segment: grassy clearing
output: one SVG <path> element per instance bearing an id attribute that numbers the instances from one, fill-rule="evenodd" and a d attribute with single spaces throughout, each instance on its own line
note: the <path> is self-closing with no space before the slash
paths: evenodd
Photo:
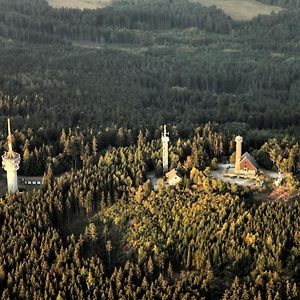
<path id="1" fill-rule="evenodd" d="M 215 5 L 218 8 L 224 11 L 226 14 L 231 16 L 233 20 L 240 21 L 246 21 L 250 20 L 259 15 L 268 15 L 272 13 L 272 12 L 277 13 L 283 10 L 282 8 L 271 5 L 267 5 L 253 0 L 190 0 L 193 2 L 197 2 L 205 6 L 211 6 Z"/>
<path id="2" fill-rule="evenodd" d="M 70 8 L 77 8 L 82 10 L 85 9 L 93 9 L 102 8 L 109 5 L 114 1 L 112 0 L 48 0 L 49 5 L 56 8 L 63 8 L 61 7 Z"/>

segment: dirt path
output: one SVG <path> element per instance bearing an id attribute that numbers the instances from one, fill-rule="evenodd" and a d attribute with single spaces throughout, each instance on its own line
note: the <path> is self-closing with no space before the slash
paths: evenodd
<path id="1" fill-rule="evenodd" d="M 248 186 L 252 186 L 256 184 L 256 181 L 252 179 L 245 179 L 236 177 L 236 178 L 225 177 L 224 175 L 224 171 L 228 168 L 234 168 L 234 165 L 232 164 L 219 164 L 216 170 L 211 171 L 211 176 L 222 181 L 231 183 L 246 187 Z"/>
<path id="2" fill-rule="evenodd" d="M 147 177 L 150 181 L 153 187 L 154 191 L 157 191 L 158 189 L 158 180 L 160 179 L 155 176 L 155 172 L 153 170 L 152 172 L 148 172 L 146 176 L 147 176 Z"/>

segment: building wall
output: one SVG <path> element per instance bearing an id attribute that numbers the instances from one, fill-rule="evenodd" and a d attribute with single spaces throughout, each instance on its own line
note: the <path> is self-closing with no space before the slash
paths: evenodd
<path id="1" fill-rule="evenodd" d="M 11 169 L 7 170 L 7 182 L 8 192 L 13 193 L 19 192 L 18 191 L 18 182 L 17 171 L 15 170 L 9 170 Z"/>
<path id="2" fill-rule="evenodd" d="M 254 173 L 258 170 L 257 169 L 249 160 L 246 159 L 240 163 L 240 170 L 241 172 L 245 172 L 245 167 L 249 173 Z"/>
<path id="3" fill-rule="evenodd" d="M 178 176 L 174 176 L 176 177 L 171 178 L 168 180 L 168 184 L 171 186 L 175 186 L 175 185 L 180 183 L 182 179 Z"/>

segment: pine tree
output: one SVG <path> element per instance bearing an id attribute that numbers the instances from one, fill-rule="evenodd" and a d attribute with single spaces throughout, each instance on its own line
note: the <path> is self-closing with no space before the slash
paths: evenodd
<path id="1" fill-rule="evenodd" d="M 110 269 L 111 263 L 111 255 L 112 247 L 112 243 L 109 239 L 106 244 L 106 250 L 108 254 L 109 267 Z"/>
<path id="2" fill-rule="evenodd" d="M 95 280 L 93 275 L 91 271 L 88 272 L 87 283 L 88 289 L 92 289 L 93 288 L 95 284 Z"/>
<path id="3" fill-rule="evenodd" d="M 48 164 L 47 172 L 48 173 L 44 174 L 43 179 L 43 185 L 46 189 L 47 187 L 48 186 L 52 186 L 54 182 L 54 177 L 52 164 Z"/>
<path id="4" fill-rule="evenodd" d="M 59 292 L 56 298 L 56 300 L 64 300 L 64 298 L 62 297 L 60 292 Z"/>
<path id="5" fill-rule="evenodd" d="M 168 275 L 170 279 L 173 279 L 174 274 L 173 271 L 172 265 L 170 261 L 168 267 L 167 273 L 168 271 Z"/>
<path id="6" fill-rule="evenodd" d="M 30 175 L 30 159 L 31 157 L 29 149 L 29 142 L 27 139 L 24 146 L 23 159 L 23 170 L 25 175 Z"/>
<path id="7" fill-rule="evenodd" d="M 147 271 L 149 275 L 153 275 L 154 270 L 154 266 L 153 261 L 151 256 L 150 255 L 147 263 Z"/>

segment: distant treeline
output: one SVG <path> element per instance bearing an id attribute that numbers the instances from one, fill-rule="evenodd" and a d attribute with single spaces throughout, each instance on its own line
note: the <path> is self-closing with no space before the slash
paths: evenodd
<path id="1" fill-rule="evenodd" d="M 101 49 L 88 51 L 70 48 L 14 47 L 9 45 L 1 47 L 0 68 L 6 72 L 0 74 L 0 87 L 8 95 L 20 95 L 20 97 L 3 100 L 1 108 L 4 117 L 11 114 L 22 119 L 21 126 L 36 127 L 41 125 L 53 127 L 76 126 L 87 127 L 112 126 L 132 128 L 157 128 L 157 124 L 172 123 L 184 128 L 210 121 L 225 123 L 234 121 L 245 122 L 256 128 L 283 128 L 299 126 L 300 62 L 297 58 L 287 58 L 283 55 L 276 58 L 258 56 L 250 54 L 249 58 L 239 53 L 229 54 L 214 50 L 210 52 L 193 52 L 187 57 L 184 50 L 176 50 L 171 47 L 164 48 L 152 47 L 147 50 L 147 55 L 131 52 Z M 40 98 L 35 95 L 45 95 Z"/>
<path id="2" fill-rule="evenodd" d="M 298 0 L 257 0 L 266 4 L 268 4 L 278 6 L 291 8 L 295 8 L 300 6 L 300 1 Z"/>
<path id="3" fill-rule="evenodd" d="M 22 147 L 27 143 L 26 155 L 28 164 L 23 171 L 28 174 L 42 173 L 50 161 L 41 154 L 45 152 L 53 161 L 55 174 L 76 166 L 81 168 L 85 154 L 90 152 L 90 142 L 95 134 L 101 149 L 111 146 L 130 145 L 136 138 L 140 129 L 148 131 L 152 137 L 159 137 L 159 126 L 163 124 L 174 125 L 180 138 L 190 137 L 191 129 L 207 122 L 218 122 L 222 128 L 232 127 L 231 133 L 236 134 L 243 130 L 251 141 L 249 145 L 256 148 L 277 134 L 300 137 L 300 61 L 298 57 L 300 29 L 299 23 L 300 9 L 288 10 L 277 15 L 259 17 L 248 23 L 233 23 L 234 29 L 228 34 L 215 33 L 195 28 L 170 28 L 166 26 L 164 30 L 155 30 L 150 26 L 157 19 L 146 18 L 148 26 L 141 29 L 130 29 L 138 24 L 131 24 L 128 28 L 115 26 L 98 26 L 103 34 L 98 43 L 93 44 L 92 28 L 97 21 L 96 15 L 101 16 L 101 22 L 110 15 L 128 9 L 125 15 L 132 16 L 141 8 L 141 15 L 150 2 L 128 2 L 92 12 L 66 9 L 58 10 L 51 8 L 43 1 L 0 0 L 0 26 L 6 33 L 0 32 L 0 116 L 0 128 L 5 131 L 6 117 L 12 115 L 16 131 L 33 131 L 20 139 L 21 151 L 26 152 Z M 81 133 L 79 147 L 77 132 L 70 142 L 74 155 L 65 155 L 70 152 L 58 140 L 63 128 Z M 74 37 L 86 42 L 78 42 L 79 47 L 72 45 L 69 39 L 74 25 L 79 31 L 74 31 Z M 182 3 L 163 1 L 161 7 L 179 8 Z M 42 137 L 42 142 L 35 142 L 36 135 Z M 159 3 L 155 2 L 152 7 L 158 9 Z M 204 8 L 204 11 L 220 11 Z"/>
<path id="4" fill-rule="evenodd" d="M 259 16 L 250 22 L 251 26 L 245 26 L 245 30 L 242 34 L 248 37 L 246 40 L 249 44 L 252 49 L 259 49 L 284 51 L 288 51 L 290 53 L 298 53 L 300 50 L 299 40 L 300 30 L 300 8 L 295 8 L 281 12 L 277 15 L 265 16 Z"/>
<path id="5" fill-rule="evenodd" d="M 107 8 L 96 10 L 88 10 L 64 9 L 57 10 L 49 6 L 45 0 L 26 1 L 18 0 L 10 1 L 4 0 L 0 0 L 0 35 L 17 39 L 17 40 L 36 43 L 63 42 L 70 40 L 109 41 L 113 42 L 121 35 L 127 34 L 130 38 L 131 34 L 126 31 L 118 34 L 113 33 L 112 28 L 135 29 L 144 30 L 148 29 L 163 30 L 174 28 L 187 28 L 194 27 L 212 32 L 223 33 L 228 33 L 231 29 L 231 19 L 222 12 L 214 7 L 210 8 L 203 7 L 199 4 L 186 1 L 170 1 L 166 0 L 160 1 L 126 2 L 121 2 Z"/>
<path id="6" fill-rule="evenodd" d="M 23 1 L 19 0 L 0 0 L 0 36 L 12 38 L 32 43 L 66 43 L 71 40 L 80 40 L 102 42 L 149 43 L 150 36 L 146 32 L 150 30 L 162 30 L 196 28 L 210 32 L 228 34 L 236 24 L 220 10 L 215 7 L 205 7 L 187 0 L 133 1 L 121 1 L 102 9 L 81 11 L 77 9 L 55 9 L 49 6 L 46 0 Z M 294 9 L 281 13 L 279 18 L 275 16 L 262 16 L 258 18 L 260 25 L 267 25 L 250 32 L 250 38 L 254 33 L 258 39 L 260 34 L 264 37 L 261 42 L 274 46 L 279 39 L 284 41 L 291 36 L 295 37 L 298 32 L 299 9 L 295 8 L 299 6 L 299 0 L 295 0 L 288 5 Z"/>
<path id="7" fill-rule="evenodd" d="M 231 19 L 222 12 L 214 7 L 206 8 L 197 3 L 192 3 L 186 0 L 176 0 L 172 1 L 168 0 L 157 0 L 153 1 L 146 0 L 142 1 L 124 1 L 117 5 L 108 7 L 96 13 L 96 24 L 102 26 L 123 27 L 133 29 L 160 29 L 183 28 L 195 27 L 200 29 L 204 29 L 211 32 L 224 33 L 228 33 L 231 28 Z"/>

